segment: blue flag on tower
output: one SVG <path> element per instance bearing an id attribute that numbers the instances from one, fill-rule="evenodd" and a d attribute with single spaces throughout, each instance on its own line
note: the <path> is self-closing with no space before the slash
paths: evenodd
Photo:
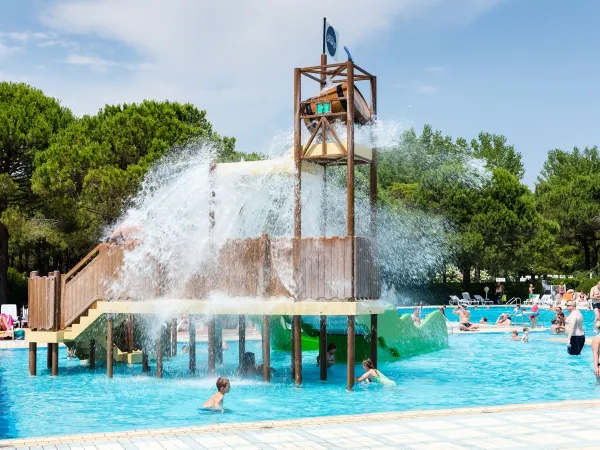
<path id="1" fill-rule="evenodd" d="M 331 59 L 336 62 L 338 62 L 339 50 L 340 49 L 339 42 L 339 34 L 326 19 L 324 19 L 323 48 L 323 53 L 328 56 L 328 60 Z"/>

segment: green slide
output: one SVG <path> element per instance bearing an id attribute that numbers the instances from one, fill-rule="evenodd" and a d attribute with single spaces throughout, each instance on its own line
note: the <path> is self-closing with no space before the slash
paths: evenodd
<path id="1" fill-rule="evenodd" d="M 406 358 L 448 347 L 448 335 L 444 316 L 437 310 L 426 317 L 418 327 L 414 325 L 409 313 L 400 317 L 394 308 L 378 316 L 378 359 L 383 362 Z M 287 316 L 273 316 L 271 324 L 271 345 L 274 350 L 291 351 L 292 346 L 291 337 L 291 318 Z M 357 361 L 369 357 L 370 353 L 370 316 L 357 316 L 356 321 L 355 357 Z M 306 320 L 302 324 L 302 351 L 318 351 L 319 335 L 319 329 Z M 347 352 L 347 338 L 345 330 L 330 332 L 328 325 L 327 343 L 335 343 L 337 347 L 336 360 L 345 360 Z"/>

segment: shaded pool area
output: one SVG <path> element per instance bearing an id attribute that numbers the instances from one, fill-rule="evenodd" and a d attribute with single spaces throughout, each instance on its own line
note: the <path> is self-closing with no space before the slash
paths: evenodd
<path id="1" fill-rule="evenodd" d="M 318 352 L 304 352 L 303 388 L 295 388 L 289 372 L 290 359 L 288 352 L 272 352 L 272 363 L 276 370 L 271 385 L 259 379 L 242 379 L 235 374 L 238 350 L 236 342 L 229 342 L 229 349 L 224 352 L 225 364 L 217 369 L 217 375 L 209 378 L 205 370 L 207 351 L 205 344 L 198 344 L 198 373 L 190 375 L 187 370 L 187 355 L 180 354 L 172 360 L 165 360 L 163 380 L 155 379 L 154 373 L 142 374 L 140 366 L 115 366 L 115 379 L 109 380 L 104 376 L 105 367 L 99 364 L 93 374 L 77 361 L 66 361 L 66 350 L 61 349 L 60 376 L 52 378 L 44 366 L 46 349 L 40 349 L 38 357 L 38 377 L 28 377 L 27 350 L 0 350 L 0 402 L 3 418 L 0 422 L 0 436 L 4 438 L 185 426 L 215 423 L 285 419 L 331 415 L 521 403 L 575 399 L 600 398 L 600 388 L 592 371 L 591 347 L 587 344 L 581 356 L 568 357 L 564 344 L 547 341 L 553 336 L 547 332 L 532 334 L 530 343 L 508 341 L 508 335 L 471 334 L 451 335 L 449 349 L 383 365 L 380 371 L 397 382 L 397 388 L 385 389 L 367 385 L 357 385 L 354 392 L 345 391 L 346 366 L 339 363 L 330 369 L 328 382 L 321 382 L 315 360 Z M 230 376 L 232 388 L 225 400 L 226 413 L 207 413 L 199 408 L 215 390 L 214 384 L 217 376 Z M 260 342 L 247 342 L 247 350 L 254 351 L 260 361 Z M 583 311 L 587 323 L 591 321 L 591 311 Z M 492 308 L 490 315 L 495 318 L 502 310 Z M 357 366 L 357 377 L 362 369 Z"/>

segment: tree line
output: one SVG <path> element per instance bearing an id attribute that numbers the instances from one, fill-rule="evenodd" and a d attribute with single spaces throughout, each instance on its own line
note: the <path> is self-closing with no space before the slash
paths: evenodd
<path id="1" fill-rule="evenodd" d="M 27 273 L 32 270 L 66 272 L 97 244 L 105 227 L 119 219 L 147 172 L 164 154 L 195 139 L 214 142 L 219 162 L 260 159 L 261 155 L 236 152 L 234 138 L 220 136 L 206 118 L 206 112 L 190 104 L 146 100 L 138 104 L 107 105 L 96 114 L 77 117 L 57 100 L 26 84 L 2 82 L 0 86 L 0 303 L 24 301 Z M 551 273 L 571 274 L 580 271 L 598 271 L 598 254 L 600 250 L 600 162 L 597 147 L 550 151 L 533 191 L 523 183 L 524 168 L 521 156 L 501 135 L 481 133 L 474 140 L 454 139 L 426 125 L 419 135 L 413 130 L 406 131 L 396 147 L 378 153 L 379 202 L 389 207 L 435 213 L 446 217 L 450 225 L 449 249 L 436 271 L 439 281 L 445 283 L 453 268 L 460 269 L 464 286 L 480 279 L 482 272 L 495 276 L 531 275 Z"/>

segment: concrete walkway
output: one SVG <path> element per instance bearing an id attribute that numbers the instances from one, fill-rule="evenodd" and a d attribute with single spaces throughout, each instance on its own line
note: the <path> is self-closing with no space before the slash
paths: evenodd
<path id="1" fill-rule="evenodd" d="M 521 448 L 525 450 L 548 449 L 600 449 L 599 419 L 600 415 L 600 400 L 596 400 L 445 410 L 325 417 L 299 420 L 226 424 L 181 428 L 111 433 L 8 440 L 0 441 L 2 449 L 61 450 L 77 449 L 88 450 L 135 450 L 300 449 L 483 449 Z"/>

